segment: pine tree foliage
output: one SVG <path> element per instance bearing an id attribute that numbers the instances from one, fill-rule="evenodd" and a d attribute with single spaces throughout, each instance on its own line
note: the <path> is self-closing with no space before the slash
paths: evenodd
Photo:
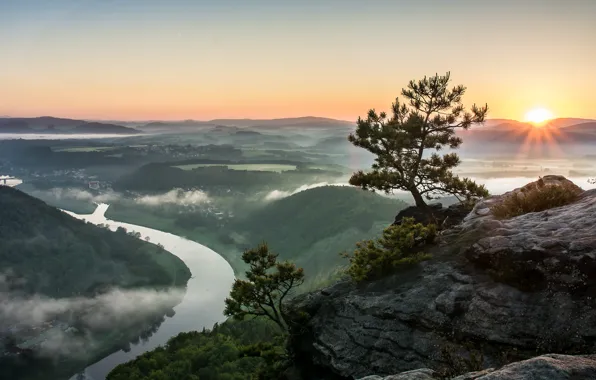
<path id="1" fill-rule="evenodd" d="M 487 196 L 488 192 L 484 187 L 467 178 L 460 178 L 451 171 L 461 163 L 457 153 L 438 154 L 440 150 L 446 147 L 454 149 L 462 145 L 462 139 L 455 134 L 458 129 L 467 130 L 474 124 L 483 122 L 488 111 L 488 106 L 479 107 L 474 105 L 467 112 L 461 101 L 467 88 L 461 85 L 449 88 L 450 72 L 443 76 L 426 77 L 418 81 L 410 81 L 407 87 L 400 92 L 405 101 L 404 103 L 398 97 L 392 107 L 391 118 L 384 112 L 378 113 L 372 108 L 365 119 L 359 118 L 355 133 L 349 135 L 349 139 L 354 145 L 366 149 L 377 156 L 370 172 L 357 171 L 350 179 L 350 184 L 366 189 L 383 191 L 388 193 L 394 190 L 403 190 L 411 192 L 418 207 L 426 207 L 425 198 L 429 200 L 442 195 L 452 195 L 461 200 Z"/>
<path id="2" fill-rule="evenodd" d="M 226 307 L 224 312 L 226 316 L 230 316 L 240 320 L 247 316 L 267 317 L 277 324 L 282 330 L 288 331 L 289 311 L 283 301 L 291 295 L 293 290 L 304 282 L 304 273 L 302 268 L 298 268 L 289 261 L 277 262 L 277 254 L 270 252 L 268 245 L 263 243 L 256 248 L 245 251 L 242 256 L 243 261 L 249 265 L 249 269 L 246 273 L 246 280 L 236 279 L 232 287 L 229 298 L 225 300 Z"/>

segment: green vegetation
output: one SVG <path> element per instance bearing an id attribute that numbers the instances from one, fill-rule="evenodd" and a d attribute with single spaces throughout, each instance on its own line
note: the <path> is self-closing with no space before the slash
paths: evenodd
<path id="1" fill-rule="evenodd" d="M 112 286 L 128 287 L 185 285 L 191 273 L 180 259 L 153 245 L 131 236 L 123 228 L 115 233 L 83 222 L 47 205 L 41 201 L 9 187 L 0 187 L 0 207 L 2 214 L 0 221 L 0 267 L 10 271 L 20 290 L 26 293 L 39 293 L 53 297 L 64 297 L 91 294 L 101 289 Z"/>
<path id="2" fill-rule="evenodd" d="M 175 188 L 198 188 L 211 191 L 226 191 L 230 189 L 237 191 L 248 191 L 252 192 L 277 189 L 294 189 L 306 183 L 326 182 L 333 178 L 341 177 L 342 173 L 331 171 L 311 170 L 305 169 L 277 172 L 281 167 L 293 165 L 286 163 L 265 163 L 243 164 L 224 162 L 196 163 L 189 162 L 179 162 L 175 163 L 154 163 L 142 166 L 133 172 L 124 176 L 114 183 L 114 189 L 120 191 L 132 191 L 155 192 L 168 191 Z M 247 168 L 265 168 L 265 164 L 271 169 L 275 168 L 276 171 L 248 170 L 231 170 L 227 166 L 241 165 Z M 198 166 L 191 170 L 184 170 L 174 166 L 188 166 L 186 165 Z"/>
<path id="3" fill-rule="evenodd" d="M 0 262 L 3 291 L 33 300 L 42 299 L 69 299 L 65 305 L 83 298 L 91 302 L 95 296 L 108 292 L 111 288 L 149 288 L 158 289 L 186 285 L 191 273 L 182 260 L 159 247 L 139 239 L 140 234 L 120 228 L 115 232 L 76 219 L 16 189 L 2 186 L 0 190 L 0 208 L 2 212 L 0 219 Z M 85 315 L 103 312 L 101 303 L 83 308 L 69 308 L 61 311 L 57 310 L 48 316 L 72 329 L 68 336 L 81 346 L 81 354 L 74 356 L 58 352 L 52 358 L 39 354 L 36 344 L 43 340 L 44 325 L 30 326 L 31 321 L 25 322 L 9 336 L 24 347 L 32 349 L 21 355 L 0 355 L 0 366 L 9 378 L 29 379 L 66 378 L 82 368 L 141 338 L 150 336 L 164 320 L 163 314 L 169 312 L 181 298 L 173 296 L 168 304 L 156 305 L 154 310 L 111 322 L 109 328 L 91 323 Z M 0 330 L 4 333 L 17 321 L 10 318 L 0 321 Z M 52 334 L 57 332 L 58 327 L 52 327 Z M 4 347 L 0 341 L 0 347 L 4 352 Z"/>
<path id="4" fill-rule="evenodd" d="M 307 285 L 315 283 L 323 284 L 334 279 L 329 275 L 345 265 L 338 253 L 350 249 L 358 241 L 376 236 L 391 222 L 398 211 L 406 206 L 404 202 L 350 187 L 326 186 L 303 191 L 289 197 L 272 202 L 236 221 L 232 221 L 231 229 L 238 233 L 236 244 L 241 247 L 254 246 L 264 241 L 274 250 L 280 252 L 280 258 L 294 261 L 308 273 Z"/>
<path id="5" fill-rule="evenodd" d="M 216 324 L 212 330 L 197 331 L 180 334 L 170 339 L 165 346 L 143 354 L 129 362 L 118 366 L 108 374 L 107 380 L 166 380 L 170 379 L 183 380 L 244 380 L 252 378 L 259 378 L 259 374 L 267 370 L 267 365 L 277 360 L 278 352 L 281 348 L 280 341 L 280 332 L 276 325 L 267 320 L 259 319 L 248 319 L 241 321 L 230 320 L 220 325 Z M 275 379 L 272 377 L 260 377 L 264 379 Z M 275 357 L 272 361 L 271 354 Z"/>
<path id="6" fill-rule="evenodd" d="M 292 262 L 277 262 L 277 255 L 269 251 L 267 244 L 263 243 L 256 248 L 245 251 L 242 256 L 243 261 L 251 268 L 246 272 L 246 280 L 236 279 L 230 293 L 230 297 L 225 300 L 226 305 L 225 314 L 239 320 L 244 320 L 246 316 L 267 317 L 277 325 L 281 331 L 287 331 L 290 318 L 285 301 L 287 297 L 291 297 L 294 290 L 304 282 L 304 273 L 302 268 L 297 268 Z"/>
<path id="7" fill-rule="evenodd" d="M 207 246 L 222 255 L 234 269 L 237 276 L 242 276 L 247 266 L 240 258 L 242 251 L 266 241 L 273 252 L 280 252 L 280 260 L 292 260 L 307 272 L 308 276 L 301 290 L 312 289 L 325 285 L 342 276 L 342 268 L 347 264 L 338 254 L 352 249 L 357 242 L 378 236 L 386 226 L 392 222 L 397 212 L 407 206 L 405 202 L 347 186 L 326 186 L 307 190 L 273 201 L 264 201 L 266 193 L 261 193 L 259 197 L 248 195 L 226 197 L 220 196 L 211 197 L 213 207 L 234 213 L 234 217 L 217 217 L 199 208 L 192 210 L 186 207 L 171 204 L 158 207 L 148 207 L 130 202 L 118 202 L 108 209 L 107 218 L 150 227 L 182 236 Z"/>
<path id="8" fill-rule="evenodd" d="M 377 279 L 389 274 L 401 265 L 413 264 L 430 259 L 431 255 L 419 252 L 419 246 L 433 241 L 436 235 L 436 227 L 432 225 L 425 226 L 419 223 L 414 223 L 414 218 L 404 218 L 400 225 L 393 225 L 385 229 L 381 238 L 357 243 L 357 248 L 352 255 L 344 255 L 349 258 L 350 264 L 347 272 L 355 282 Z"/>
<path id="9" fill-rule="evenodd" d="M 358 119 L 356 132 L 349 136 L 350 142 L 371 152 L 376 156 L 371 172 L 358 171 L 350 178 L 350 184 L 364 188 L 383 191 L 402 190 L 410 192 L 418 207 L 426 207 L 425 197 L 429 200 L 441 195 L 450 195 L 465 199 L 488 196 L 488 191 L 468 178 L 459 178 L 450 170 L 459 165 L 460 161 L 457 153 L 449 153 L 442 156 L 436 152 L 445 147 L 455 149 L 461 145 L 462 139 L 455 134 L 457 129 L 467 130 L 474 124 L 483 122 L 488 111 L 488 106 L 480 107 L 473 105 L 470 112 L 466 112 L 461 102 L 466 88 L 460 85 L 449 90 L 450 72 L 443 76 L 435 76 L 417 81 L 410 81 L 407 88 L 401 91 L 401 95 L 406 99 L 407 103 L 400 103 L 398 97 L 392 107 L 393 116 L 389 119 L 384 111 L 378 115 L 373 108 L 369 112 L 366 119 Z"/>
<path id="10" fill-rule="evenodd" d="M 188 164 L 190 165 L 173 166 L 185 170 L 192 170 L 197 168 L 206 167 L 210 167 L 214 166 L 219 167 L 224 167 L 230 170 L 259 171 L 274 172 L 280 173 L 284 171 L 289 171 L 296 170 L 296 165 L 272 164 L 232 164 L 228 165 L 222 164 Z"/>
<path id="11" fill-rule="evenodd" d="M 286 350 L 290 323 L 294 324 L 301 316 L 288 309 L 288 305 L 284 302 L 304 280 L 303 270 L 288 262 L 278 262 L 276 254 L 270 252 L 266 244 L 262 244 L 257 247 L 244 252 L 243 259 L 249 266 L 246 276 L 247 280 L 236 280 L 226 301 L 225 314 L 233 318 L 220 325 L 216 324 L 211 331 L 183 333 L 169 340 L 165 346 L 146 353 L 127 363 L 118 366 L 108 374 L 107 380 L 165 380 L 169 379 L 190 380 L 238 380 L 251 379 L 260 380 L 287 379 L 286 373 L 291 365 L 291 354 Z"/>
<path id="12" fill-rule="evenodd" d="M 540 178 L 538 181 L 522 188 L 519 192 L 515 192 L 503 198 L 501 202 L 496 204 L 491 207 L 491 211 L 496 218 L 501 219 L 506 219 L 532 212 L 537 212 L 569 204 L 577 200 L 582 190 L 570 182 L 563 182 L 559 184 L 548 185 Z"/>

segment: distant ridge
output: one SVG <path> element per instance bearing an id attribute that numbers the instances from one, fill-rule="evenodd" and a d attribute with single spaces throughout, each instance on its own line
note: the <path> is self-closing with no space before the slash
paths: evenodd
<path id="1" fill-rule="evenodd" d="M 592 122 L 596 122 L 596 119 L 574 118 L 556 118 L 546 122 L 544 126 L 551 127 L 559 128 L 563 128 L 574 125 L 584 123 Z M 512 119 L 487 119 L 484 123 L 483 127 L 493 127 L 509 125 L 524 125 L 533 127 L 532 123 L 520 121 Z"/>
<path id="2" fill-rule="evenodd" d="M 87 121 L 74 119 L 58 118 L 46 116 L 31 118 L 0 118 L 0 133 L 23 134 L 39 133 L 44 134 L 138 134 L 143 132 L 136 129 L 114 124 Z"/>
<path id="3" fill-rule="evenodd" d="M 159 121 L 151 122 L 139 127 L 141 129 L 150 130 L 155 130 L 173 128 L 182 128 L 187 129 L 194 128 L 220 126 L 223 127 L 250 127 L 273 128 L 338 128 L 354 127 L 356 123 L 348 121 L 321 117 L 307 116 L 305 117 L 266 119 L 215 119 L 206 121 L 194 120 L 168 121 Z"/>
<path id="4" fill-rule="evenodd" d="M 348 121 L 322 117 L 307 116 L 305 117 L 287 118 L 267 119 L 215 119 L 210 121 L 210 123 L 227 126 L 261 127 L 285 127 L 292 126 L 290 127 L 309 126 L 353 126 L 357 123 Z"/>
<path id="5" fill-rule="evenodd" d="M 531 123 L 521 122 L 513 120 L 497 119 L 481 125 L 476 125 L 467 131 L 460 131 L 458 134 L 467 142 L 493 142 L 516 143 L 523 143 L 530 136 L 540 140 L 541 136 L 551 138 L 559 143 L 592 143 L 596 142 L 596 120 L 575 118 L 559 118 L 548 121 L 544 125 L 536 126 Z"/>

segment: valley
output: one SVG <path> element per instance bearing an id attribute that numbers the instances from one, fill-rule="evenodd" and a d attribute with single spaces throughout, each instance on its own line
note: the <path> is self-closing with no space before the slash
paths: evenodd
<path id="1" fill-rule="evenodd" d="M 414 202 L 408 193 L 396 191 L 391 194 L 366 192 L 349 185 L 350 174 L 371 164 L 373 158 L 365 152 L 359 152 L 346 140 L 346 128 L 311 127 L 310 133 L 300 133 L 288 126 L 274 130 L 269 127 L 201 126 L 166 132 L 119 137 L 13 140 L 0 141 L 0 173 L 20 179 L 11 186 L 81 219 L 114 231 L 125 231 L 130 236 L 161 247 L 183 260 L 191 275 L 180 276 L 179 286 L 186 284 L 184 293 L 158 293 L 164 308 L 120 328 L 119 332 L 104 336 L 104 341 L 82 358 L 73 358 L 56 373 L 64 378 L 101 380 L 109 377 L 114 368 L 143 354 L 149 358 L 157 347 L 163 346 L 180 333 L 189 341 L 204 340 L 205 348 L 225 335 L 239 350 L 242 342 L 254 344 L 259 333 L 276 340 L 275 329 L 258 321 L 242 322 L 245 333 L 240 333 L 236 324 L 223 316 L 224 301 L 234 278 L 243 279 L 248 268 L 241 258 L 241 252 L 266 241 L 281 260 L 290 260 L 305 270 L 307 277 L 297 294 L 302 294 L 326 287 L 344 279 L 348 262 L 342 254 L 352 251 L 358 242 L 380 236 L 398 212 Z M 540 176 L 561 173 L 586 189 L 596 186 L 588 181 L 596 169 L 588 151 L 578 145 L 576 155 L 559 156 L 548 153 L 538 158 L 532 153 L 497 150 L 478 154 L 464 146 L 462 150 L 463 163 L 454 171 L 461 176 L 468 176 L 497 194 L 519 187 Z M 73 322 L 61 316 L 34 327 L 35 332 L 22 332 L 21 350 L 35 349 L 50 336 L 73 330 Z M 60 285 L 69 292 L 52 292 L 34 287 L 28 292 L 44 292 L 51 297 L 70 297 L 79 293 L 71 285 Z M 257 368 L 260 362 L 246 359 L 234 365 Z M 23 374 L 18 378 L 36 380 L 39 373 Z M 222 371 L 226 363 L 214 364 L 208 371 Z M 439 200 L 446 207 L 457 200 L 447 197 Z M 213 328 L 203 335 L 193 336 L 191 331 Z M 55 365 L 49 362 L 39 367 L 48 372 Z M 41 282 L 25 272 L 19 273 L 30 281 Z M 81 273 L 88 281 L 93 279 L 86 270 Z M 121 379 L 119 370 L 115 370 L 114 379 Z M 132 288 L 147 287 L 138 283 Z"/>

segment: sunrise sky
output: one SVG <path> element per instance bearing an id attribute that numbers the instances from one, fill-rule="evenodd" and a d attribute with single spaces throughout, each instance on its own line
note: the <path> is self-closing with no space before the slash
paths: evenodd
<path id="1" fill-rule="evenodd" d="M 556 116 L 596 118 L 596 0 L 291 0 L 0 0 L 0 115 L 19 116 L 47 115 L 80 118 L 146 120 L 151 119 L 274 118 L 312 115 L 354 120 L 372 107 L 385 111 L 408 80 L 451 70 L 454 81 L 468 86 L 465 104 L 488 102 L 492 118 L 522 119 L 530 108 L 545 107 Z"/>

